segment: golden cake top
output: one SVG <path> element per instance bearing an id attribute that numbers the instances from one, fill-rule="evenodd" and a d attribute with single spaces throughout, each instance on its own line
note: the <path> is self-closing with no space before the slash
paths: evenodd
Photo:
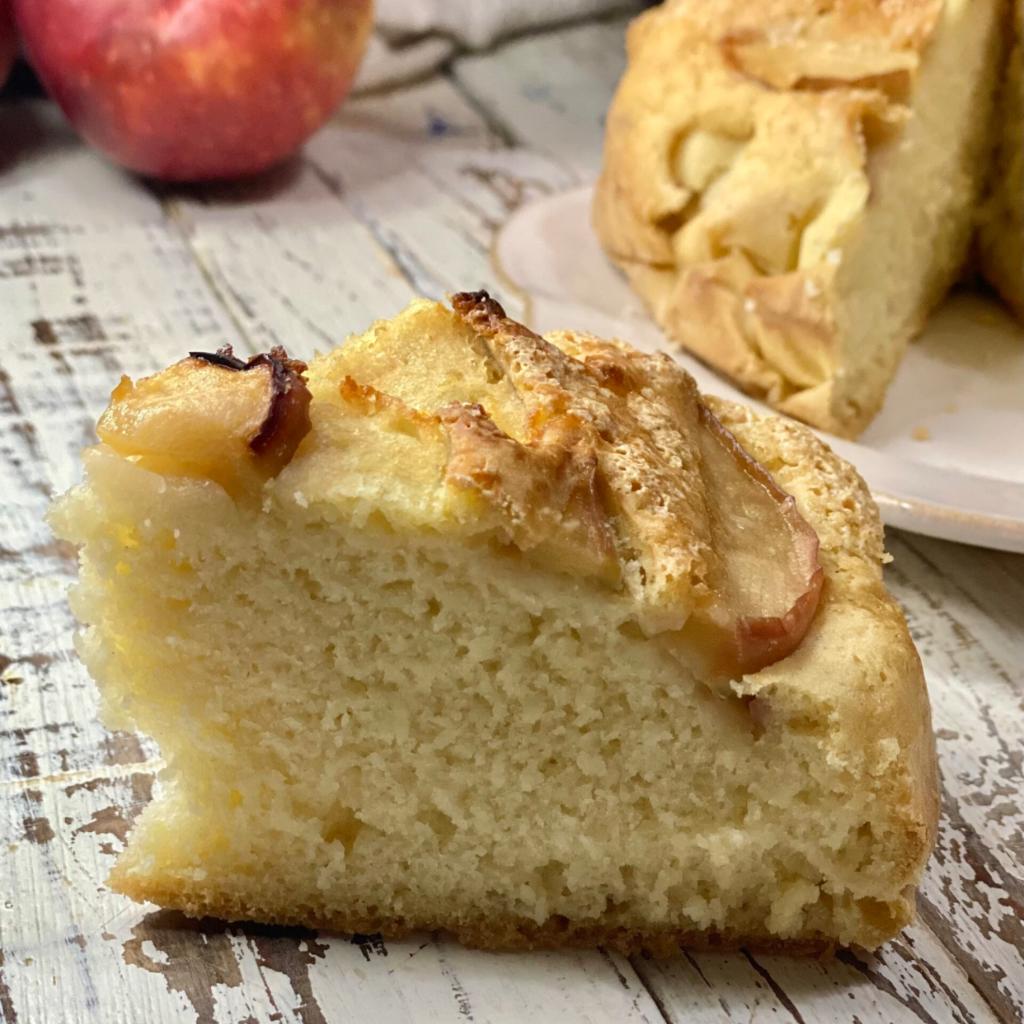
<path id="1" fill-rule="evenodd" d="M 909 87 L 941 13 L 941 0 L 843 0 L 818 6 L 795 0 L 751 4 L 743 0 L 710 3 L 668 2 L 644 14 L 631 25 L 628 39 L 629 65 L 609 112 L 604 167 L 595 214 L 598 230 L 608 250 L 625 259 L 690 264 L 743 255 L 748 273 L 775 275 L 815 268 L 822 288 L 836 271 L 826 257 L 841 242 L 869 198 L 868 151 L 906 118 Z"/>
<path id="2" fill-rule="evenodd" d="M 461 536 L 462 542 L 518 551 L 532 561 L 626 595 L 636 603 L 638 624 L 649 633 L 678 633 L 681 648 L 707 671 L 730 675 L 755 670 L 795 649 L 813 616 L 822 583 L 817 537 L 767 470 L 751 458 L 701 401 L 692 378 L 666 355 L 645 355 L 620 344 L 568 332 L 542 338 L 508 317 L 485 292 L 456 294 L 451 309 L 425 300 L 302 368 L 279 352 L 243 364 L 229 356 L 194 356 L 147 380 L 119 386 L 99 426 L 101 441 L 157 472 L 214 480 L 242 501 L 283 503 L 309 514 L 345 515 L 356 525 Z"/>

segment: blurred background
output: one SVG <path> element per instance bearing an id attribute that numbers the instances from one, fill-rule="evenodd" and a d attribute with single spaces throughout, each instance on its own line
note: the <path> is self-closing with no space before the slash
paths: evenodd
<path id="1" fill-rule="evenodd" d="M 0 81 L 5 99 L 54 97 L 82 136 L 117 162 L 154 178 L 194 181 L 250 175 L 294 153 L 348 96 L 382 91 L 424 80 L 460 54 L 486 51 L 499 42 L 530 33 L 653 5 L 637 0 L 323 0 L 297 5 L 286 0 L 269 0 L 255 16 L 238 0 L 204 0 L 179 17 L 173 6 L 145 0 L 95 7 L 59 0 L 44 5 L 28 0 L 0 0 Z M 217 146 L 236 150 L 234 161 L 212 152 Z"/>

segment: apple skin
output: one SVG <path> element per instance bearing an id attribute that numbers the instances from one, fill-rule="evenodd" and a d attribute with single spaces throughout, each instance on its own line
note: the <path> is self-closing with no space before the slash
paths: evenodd
<path id="1" fill-rule="evenodd" d="M 707 667 L 711 673 L 736 678 L 759 671 L 794 652 L 807 634 L 821 599 L 825 578 L 819 555 L 819 538 L 811 525 L 802 516 L 793 497 L 781 489 L 769 471 L 754 459 L 705 404 L 699 403 L 699 442 L 713 514 L 713 533 L 718 543 L 721 562 L 713 589 L 719 591 L 713 604 L 695 617 L 693 633 L 703 632 L 705 644 L 718 652 Z"/>
<path id="2" fill-rule="evenodd" d="M 0 0 L 0 88 L 5 83 L 17 53 L 17 38 L 11 10 L 9 0 Z"/>
<path id="3" fill-rule="evenodd" d="M 309 414 L 311 396 L 303 376 L 307 365 L 289 358 L 283 347 L 245 361 L 235 358 L 229 345 L 213 353 L 197 352 L 162 371 L 134 382 L 124 375 L 111 395 L 111 402 L 96 424 L 99 441 L 152 472 L 216 481 L 236 499 L 258 496 L 263 483 L 283 470 L 312 426 Z"/>
<path id="4" fill-rule="evenodd" d="M 126 168 L 165 181 L 198 181 L 229 178 L 258 173 L 289 156 L 324 123 L 348 92 L 364 52 L 372 23 L 372 0 L 12 0 L 15 17 L 26 51 L 40 78 L 77 130 L 92 144 Z"/>

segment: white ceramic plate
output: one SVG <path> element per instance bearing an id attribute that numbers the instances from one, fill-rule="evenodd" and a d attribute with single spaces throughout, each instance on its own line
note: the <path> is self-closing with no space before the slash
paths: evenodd
<path id="1" fill-rule="evenodd" d="M 856 466 L 870 486 L 887 524 L 926 535 L 1024 553 L 1024 330 L 990 299 L 973 293 L 957 293 L 938 309 L 903 361 L 881 413 L 856 443 L 818 432 L 838 452 Z M 529 326 L 538 331 L 571 328 L 628 341 L 642 349 L 667 351 L 690 371 L 704 390 L 764 408 L 700 362 L 670 346 L 618 271 L 606 260 L 589 226 L 591 188 L 583 188 L 535 202 L 515 213 L 499 234 L 494 253 L 499 273 L 527 298 Z"/>

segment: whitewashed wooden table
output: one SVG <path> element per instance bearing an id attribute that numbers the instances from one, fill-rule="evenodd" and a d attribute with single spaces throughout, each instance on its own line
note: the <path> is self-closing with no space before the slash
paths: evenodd
<path id="1" fill-rule="evenodd" d="M 444 939 L 403 942 L 188 920 L 109 893 L 103 881 L 135 815 L 149 798 L 160 760 L 151 744 L 136 735 L 107 733 L 97 722 L 95 689 L 75 658 L 65 592 L 74 570 L 71 553 L 52 539 L 42 519 L 49 498 L 78 479 L 78 454 L 119 375 L 149 373 L 193 348 L 212 349 L 226 340 L 253 352 L 278 342 L 303 357 L 398 309 L 412 296 L 487 286 L 520 315 L 523 303 L 499 280 L 488 259 L 495 227 L 523 201 L 592 179 L 599 159 L 601 117 L 622 64 L 621 19 L 519 40 L 491 54 L 457 61 L 450 73 L 394 94 L 353 100 L 293 166 L 254 186 L 157 191 L 111 168 L 77 142 L 46 103 L 0 103 L 0 793 L 0 1020 L 13 1024 L 212 1022 L 524 1022 L 901 1021 L 1013 1022 L 1024 1012 L 1024 558 L 891 533 L 888 582 L 904 605 L 926 666 L 943 773 L 943 821 L 920 897 L 918 923 L 875 955 L 846 952 L 823 962 L 748 955 L 686 955 L 661 963 L 593 951 L 499 956 L 466 950 Z"/>

